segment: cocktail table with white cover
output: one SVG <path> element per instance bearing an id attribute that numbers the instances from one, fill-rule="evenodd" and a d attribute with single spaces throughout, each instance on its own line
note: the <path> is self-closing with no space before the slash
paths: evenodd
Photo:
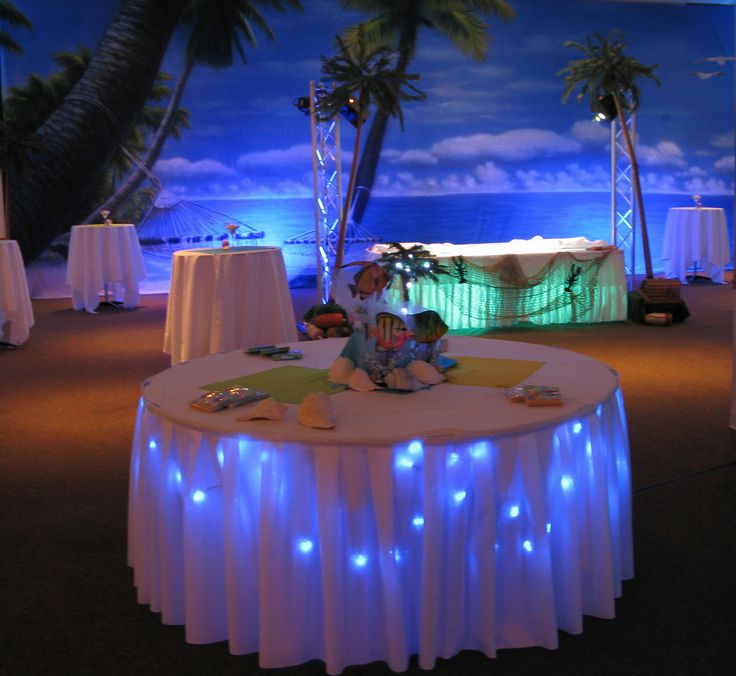
<path id="1" fill-rule="evenodd" d="M 17 241 L 13 240 L 0 240 L 0 342 L 16 345 L 20 345 L 25 342 L 35 321 L 30 298 L 26 274 L 21 253 Z"/>
<path id="2" fill-rule="evenodd" d="M 662 258 L 665 264 L 665 276 L 679 279 L 683 284 L 688 282 L 687 270 L 695 265 L 714 282 L 723 283 L 724 266 L 731 260 L 725 211 L 720 208 L 696 207 L 677 207 L 668 209 L 662 251 Z"/>
<path id="3" fill-rule="evenodd" d="M 139 300 L 139 284 L 146 274 L 144 261 L 135 226 L 131 224 L 92 225 L 73 225 L 70 238 L 66 281 L 72 292 L 72 302 L 75 310 L 85 310 L 93 314 L 100 304 L 100 294 L 111 295 L 114 300 L 120 302 L 127 308 L 137 307 Z"/>
<path id="4" fill-rule="evenodd" d="M 299 425 L 293 404 L 282 421 L 237 422 L 245 408 L 206 414 L 190 409 L 187 403 L 204 392 L 199 386 L 283 365 L 237 351 L 212 355 L 167 369 L 144 383 L 132 452 L 129 501 L 129 563 L 134 569 L 138 600 L 160 613 L 165 624 L 186 624 L 186 640 L 192 644 L 228 640 L 231 654 L 258 653 L 261 667 L 284 667 L 315 659 L 325 660 L 328 674 L 337 674 L 348 665 L 383 660 L 395 671 L 406 670 L 410 656 L 417 653 L 421 668 L 432 668 L 436 660 L 470 648 L 494 657 L 499 648 L 534 646 L 557 647 L 559 630 L 582 632 L 584 614 L 612 619 L 623 580 L 633 576 L 628 436 L 618 375 L 605 364 L 573 352 L 517 342 L 451 336 L 449 355 L 538 360 L 545 362 L 529 381 L 560 386 L 567 405 L 560 408 L 534 408 L 506 401 L 504 389 L 444 383 L 412 394 L 344 391 L 330 396 L 337 428 L 323 431 Z M 299 343 L 305 354 L 300 366 L 326 369 L 344 346 L 344 338 Z"/>
<path id="5" fill-rule="evenodd" d="M 217 352 L 259 344 L 297 341 L 296 323 L 281 250 L 276 247 L 243 246 L 227 249 L 194 249 L 175 252 L 173 257 L 171 285 L 167 308 L 164 342 L 164 351 L 171 355 L 172 364 Z"/>

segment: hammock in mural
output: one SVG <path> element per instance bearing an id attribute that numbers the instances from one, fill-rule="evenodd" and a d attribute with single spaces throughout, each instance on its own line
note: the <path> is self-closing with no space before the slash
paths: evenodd
<path id="1" fill-rule="evenodd" d="M 170 255 L 176 250 L 211 245 L 215 246 L 230 236 L 225 226 L 233 224 L 238 226 L 234 236 L 236 240 L 249 240 L 263 238 L 264 232 L 252 227 L 244 222 L 191 201 L 182 199 L 166 191 L 161 191 L 154 203 L 137 227 L 138 237 L 143 248 L 149 252 Z"/>
<path id="2" fill-rule="evenodd" d="M 480 322 L 491 320 L 524 320 L 569 308 L 573 323 L 583 318 L 589 313 L 596 302 L 599 292 L 598 279 L 601 266 L 609 255 L 607 251 L 593 258 L 578 258 L 570 252 L 561 252 L 552 256 L 546 264 L 532 275 L 526 277 L 517 255 L 503 255 L 486 266 L 469 262 L 461 256 L 453 257 L 447 268 L 448 274 L 439 275 L 436 283 L 440 294 L 446 297 L 446 302 L 454 306 L 461 315 Z"/>
<path id="3" fill-rule="evenodd" d="M 317 251 L 315 230 L 311 230 L 290 238 L 284 241 L 284 254 L 302 274 L 315 274 L 317 266 Z M 347 225 L 344 253 L 344 260 L 348 262 L 355 260 L 364 260 L 368 257 L 367 250 L 370 246 L 381 241 L 381 239 L 373 235 L 356 222 L 350 220 Z M 323 242 L 328 250 L 330 257 L 334 259 L 337 237 L 337 229 L 335 226 L 332 237 L 324 236 Z"/>

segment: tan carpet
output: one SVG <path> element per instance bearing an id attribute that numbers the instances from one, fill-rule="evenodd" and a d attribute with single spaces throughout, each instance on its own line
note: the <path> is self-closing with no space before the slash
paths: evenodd
<path id="1" fill-rule="evenodd" d="M 166 296 L 143 296 L 142 307 L 134 311 L 104 310 L 95 315 L 73 312 L 67 299 L 34 301 L 36 324 L 26 345 L 19 349 L 0 349 L 0 589 L 0 674 L 258 674 L 257 656 L 232 657 L 225 644 L 188 646 L 181 627 L 162 627 L 159 617 L 136 603 L 131 573 L 125 563 L 128 458 L 140 383 L 148 376 L 168 367 L 168 357 L 162 351 Z M 657 327 L 620 323 L 586 326 L 527 327 L 492 332 L 491 339 L 522 340 L 576 350 L 608 363 L 620 372 L 629 423 L 634 484 L 636 579 L 626 584 L 613 621 L 588 620 L 583 635 L 560 634 L 560 650 L 529 649 L 502 652 L 495 661 L 469 651 L 437 665 L 437 674 L 728 674 L 735 658 L 736 590 L 733 562 L 736 558 L 736 435 L 728 427 L 731 378 L 731 287 L 698 284 L 683 289 L 692 316 L 680 325 Z M 298 317 L 314 300 L 313 292 L 294 291 Z M 321 674 L 319 662 L 270 673 Z M 346 674 L 389 673 L 383 666 L 350 668 Z M 411 673 L 420 673 L 413 661 Z"/>

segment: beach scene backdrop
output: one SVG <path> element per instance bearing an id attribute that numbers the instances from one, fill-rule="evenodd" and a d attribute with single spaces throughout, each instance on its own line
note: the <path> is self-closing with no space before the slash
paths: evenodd
<path id="1" fill-rule="evenodd" d="M 360 225 L 379 241 L 455 242 L 500 242 L 512 239 L 578 237 L 611 240 L 611 156 L 609 124 L 594 122 L 589 106 L 573 97 L 563 104 L 561 70 L 579 54 L 564 43 L 617 30 L 624 35 L 628 53 L 654 69 L 660 83 L 641 81 L 641 106 L 635 117 L 636 138 L 654 270 L 662 270 L 661 245 L 668 208 L 693 205 L 693 194 L 701 195 L 703 205 L 724 208 L 732 244 L 734 212 L 734 5 L 586 0 L 508 0 L 516 15 L 508 21 L 486 16 L 490 38 L 484 60 L 476 60 L 460 52 L 444 33 L 428 27 L 421 27 L 409 71 L 417 74 L 427 100 L 403 104 L 404 126 L 390 119 L 371 197 Z M 314 229 L 313 162 L 309 120 L 294 104 L 321 78 L 322 58 L 336 54 L 335 36 L 371 16 L 333 0 L 302 0 L 302 11 L 275 12 L 269 3 L 257 3 L 275 36 L 273 41 L 255 27 L 256 45 L 244 45 L 245 62 L 237 57 L 228 69 L 195 65 L 180 103 L 189 113 L 189 128 L 181 129 L 180 139 L 169 138 L 151 173 L 168 194 L 246 223 L 264 234 L 256 243 L 283 246 L 289 275 L 294 285 L 302 282 L 299 258 L 285 240 Z M 93 50 L 113 20 L 119 1 L 53 0 L 15 0 L 34 28 L 17 36 L 24 53 L 3 53 L 5 92 L 28 83 L 30 77 L 49 78 L 59 69 L 53 55 L 85 46 Z M 32 294 L 52 293 L 51 270 L 64 267 L 54 251 L 29 266 Z M 161 68 L 175 80 L 183 69 L 187 32 L 182 25 L 167 48 Z M 146 251 L 150 288 L 165 288 L 170 264 L 164 251 Z M 356 132 L 345 121 L 340 125 L 343 178 L 345 186 Z M 644 272 L 641 250 L 636 250 L 636 271 Z"/>

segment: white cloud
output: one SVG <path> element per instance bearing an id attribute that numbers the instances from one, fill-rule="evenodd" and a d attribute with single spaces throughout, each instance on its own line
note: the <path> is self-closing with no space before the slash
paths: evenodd
<path id="1" fill-rule="evenodd" d="M 422 150 L 410 150 L 403 152 L 395 151 L 391 153 L 382 153 L 383 157 L 385 155 L 391 164 L 399 164 L 405 166 L 432 166 L 437 165 L 439 161 L 437 157 L 428 151 Z"/>
<path id="2" fill-rule="evenodd" d="M 249 169 L 260 168 L 292 168 L 296 166 L 311 166 L 312 160 L 312 149 L 310 144 L 297 144 L 285 149 L 275 149 L 271 150 L 250 152 L 240 156 L 237 161 L 237 166 L 243 168 Z"/>
<path id="3" fill-rule="evenodd" d="M 677 144 L 671 141 L 661 141 L 655 146 L 649 146 L 641 143 L 636 150 L 637 158 L 641 165 L 646 166 L 665 166 L 684 167 L 687 165 L 683 152 Z"/>
<path id="4" fill-rule="evenodd" d="M 682 175 L 686 177 L 703 177 L 707 175 L 707 172 L 701 167 L 695 165 L 688 167 L 686 171 L 682 172 Z"/>
<path id="5" fill-rule="evenodd" d="M 568 164 L 564 169 L 556 171 L 518 170 L 516 176 L 521 184 L 523 190 L 531 192 L 545 192 L 550 191 L 573 192 L 605 191 L 610 190 L 611 180 L 609 172 L 597 165 L 585 169 L 576 163 Z"/>
<path id="6" fill-rule="evenodd" d="M 729 150 L 733 149 L 736 143 L 736 140 L 733 132 L 729 132 L 722 134 L 715 137 L 711 140 L 711 145 L 717 148 L 729 149 Z"/>
<path id="7" fill-rule="evenodd" d="M 733 173 L 736 166 L 736 156 L 732 155 L 730 156 L 726 156 L 721 158 L 714 163 L 714 168 L 718 171 L 730 173 Z"/>
<path id="8" fill-rule="evenodd" d="M 680 184 L 674 175 L 666 174 L 659 174 L 655 172 L 646 172 L 640 176 L 641 185 L 644 196 L 644 202 L 646 207 L 646 193 L 680 193 L 687 191 Z"/>
<path id="9" fill-rule="evenodd" d="M 492 162 L 487 162 L 474 168 L 471 173 L 452 173 L 437 177 L 419 177 L 408 171 L 398 172 L 394 177 L 383 174 L 378 176 L 374 190 L 374 194 L 382 196 L 425 196 L 447 194 L 506 192 L 514 190 L 513 182 L 508 173 L 498 167 Z"/>
<path id="10" fill-rule="evenodd" d="M 581 120 L 574 123 L 570 129 L 570 133 L 572 137 L 583 144 L 590 145 L 604 146 L 610 143 L 611 133 L 609 124 L 604 124 L 590 120 Z"/>
<path id="11" fill-rule="evenodd" d="M 693 194 L 697 193 L 702 195 L 711 194 L 733 194 L 734 190 L 734 183 L 728 183 L 722 179 L 712 177 L 707 179 L 697 178 L 685 182 L 685 191 Z"/>
<path id="12" fill-rule="evenodd" d="M 489 158 L 497 158 L 509 161 L 524 160 L 539 156 L 546 156 L 578 152 L 581 148 L 580 143 L 551 131 L 539 129 L 517 129 L 495 135 L 485 133 L 448 138 L 431 146 L 430 152 L 441 160 L 469 160 Z"/>
<path id="13" fill-rule="evenodd" d="M 493 161 L 489 161 L 481 165 L 479 165 L 473 170 L 474 175 L 478 181 L 480 187 L 489 192 L 505 192 L 512 191 L 515 187 L 509 173 L 499 167 Z"/>
<path id="14" fill-rule="evenodd" d="M 201 179 L 234 176 L 236 172 L 220 162 L 210 159 L 192 161 L 182 157 L 176 157 L 157 161 L 154 167 L 154 173 L 160 176 L 170 179 Z"/>

